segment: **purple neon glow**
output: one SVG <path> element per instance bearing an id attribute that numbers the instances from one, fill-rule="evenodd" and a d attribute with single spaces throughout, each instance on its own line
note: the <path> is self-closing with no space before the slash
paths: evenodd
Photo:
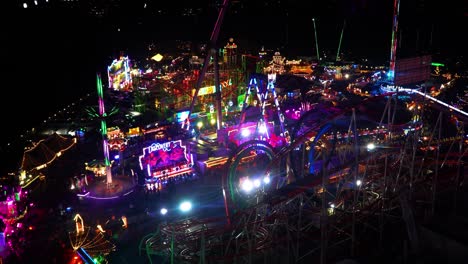
<path id="1" fill-rule="evenodd" d="M 148 157 L 151 153 L 159 153 L 159 151 L 170 153 L 174 151 L 173 145 L 174 146 L 182 148 L 182 157 L 177 158 L 181 160 L 185 160 L 189 165 L 189 163 L 193 165 L 193 161 L 192 156 L 187 154 L 187 147 L 182 144 L 182 140 L 178 140 L 174 141 L 169 141 L 161 143 L 154 143 L 147 147 L 143 148 L 143 154 L 139 156 L 139 163 L 142 170 L 146 167 L 147 172 L 148 176 L 152 176 L 152 172 L 150 164 L 146 162 Z M 164 164 L 164 161 L 159 161 L 157 166 L 164 166 L 169 164 Z M 154 158 L 160 158 L 158 156 Z"/>
<path id="2" fill-rule="evenodd" d="M 284 122 L 284 118 L 281 112 L 281 110 L 278 99 L 276 93 L 274 84 L 276 80 L 276 74 L 269 74 L 268 76 L 268 80 L 267 91 L 270 91 L 272 94 L 274 98 L 275 105 L 277 109 L 277 112 L 280 124 L 280 128 L 281 134 L 284 134 L 285 132 Z"/>
<path id="3" fill-rule="evenodd" d="M 124 196 L 126 196 L 132 193 L 134 191 L 132 190 L 129 191 L 125 193 L 120 196 L 101 197 L 91 195 L 90 192 L 88 192 L 84 194 L 77 194 L 78 197 L 84 197 L 89 199 L 100 200 L 111 200 L 120 198 Z"/>

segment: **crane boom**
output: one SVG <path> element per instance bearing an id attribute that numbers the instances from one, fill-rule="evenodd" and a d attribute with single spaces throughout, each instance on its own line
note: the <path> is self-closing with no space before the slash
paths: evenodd
<path id="1" fill-rule="evenodd" d="M 216 50 L 217 41 L 219 36 L 220 29 L 227 9 L 229 4 L 229 0 L 224 0 L 224 1 L 219 12 L 218 17 L 211 35 L 209 43 L 209 49 L 207 53 L 204 61 L 202 70 L 199 75 L 196 85 L 195 90 L 189 110 L 188 118 L 190 118 L 194 106 L 202 83 L 208 67 L 211 55 L 218 56 Z M 220 93 L 219 88 L 220 90 L 219 79 L 219 73 L 217 65 L 215 67 L 215 81 L 216 93 Z M 220 118 L 222 109 L 220 109 L 220 102 L 217 102 L 218 120 L 218 125 L 221 121 Z M 218 63 L 217 56 L 213 62 Z M 219 124 L 218 127 L 219 130 Z"/>

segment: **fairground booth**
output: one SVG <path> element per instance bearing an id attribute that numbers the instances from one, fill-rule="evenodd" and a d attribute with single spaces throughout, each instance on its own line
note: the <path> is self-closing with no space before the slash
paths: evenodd
<path id="1" fill-rule="evenodd" d="M 181 140 L 169 141 L 171 140 L 163 142 L 156 142 L 143 148 L 143 154 L 139 156 L 140 168 L 145 174 L 145 184 L 148 191 L 159 191 L 167 184 L 171 182 L 175 183 L 179 181 L 183 181 L 193 176 L 194 172 L 193 163 L 194 165 L 193 157 L 188 146 Z"/>

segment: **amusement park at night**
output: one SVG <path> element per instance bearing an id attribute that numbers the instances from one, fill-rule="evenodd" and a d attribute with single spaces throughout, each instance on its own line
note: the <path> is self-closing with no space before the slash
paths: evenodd
<path id="1" fill-rule="evenodd" d="M 48 263 L 324 263 L 464 263 L 468 257 L 468 235 L 466 231 L 468 192 L 465 175 L 468 155 L 468 140 L 464 125 L 468 118 L 467 69 L 460 70 L 462 62 L 451 68 L 438 54 L 424 53 L 401 56 L 402 31 L 407 20 L 400 21 L 400 0 L 391 1 L 387 42 L 389 58 L 383 64 L 353 59 L 341 50 L 343 37 L 352 23 L 345 20 L 338 31 L 339 41 L 336 56 L 319 49 L 320 18 L 311 18 L 313 43 L 307 56 L 289 56 L 287 51 L 260 46 L 248 51 L 235 37 L 223 35 L 223 22 L 239 11 L 243 1 L 216 1 L 216 19 L 207 43 L 196 49 L 186 43 L 177 43 L 178 52 L 163 52 L 150 43 L 143 52 L 121 51 L 113 55 L 103 70 L 92 75 L 93 90 L 44 120 L 42 124 L 21 135 L 20 156 L 17 168 L 2 174 L 0 212 L 0 263 L 33 263 L 39 257 Z M 93 8 L 89 10 L 103 23 L 106 10 Z M 22 3 L 21 8 L 28 10 L 46 3 Z M 184 12 L 197 12 L 188 8 Z"/>

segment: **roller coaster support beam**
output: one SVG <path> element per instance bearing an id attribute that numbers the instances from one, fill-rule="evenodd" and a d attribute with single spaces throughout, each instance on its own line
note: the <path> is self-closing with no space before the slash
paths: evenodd
<path id="1" fill-rule="evenodd" d="M 358 135 L 356 121 L 355 109 L 353 107 L 352 112 L 352 117 L 351 122 L 352 128 L 352 132 L 354 136 L 354 153 L 355 159 L 354 170 L 353 175 L 354 173 L 354 183 L 355 185 L 358 179 L 359 167 L 359 154 Z M 351 256 L 354 256 L 355 252 L 356 236 L 355 232 L 356 233 L 355 229 L 356 225 L 356 213 L 357 197 L 357 193 L 359 190 L 359 186 L 356 186 L 356 188 L 353 193 L 354 198 L 353 203 L 352 212 L 353 210 L 352 217 L 352 223 L 351 246 Z"/>
<path id="2" fill-rule="evenodd" d="M 229 212 L 229 208 L 227 200 L 225 188 L 223 187 L 222 191 L 224 203 L 226 216 L 228 228 L 229 226 L 230 228 L 231 224 Z"/>
<path id="3" fill-rule="evenodd" d="M 205 236 L 206 226 L 204 225 L 203 224 L 201 236 L 200 249 L 200 253 L 199 264 L 204 264 L 206 263 L 205 256 L 206 256 L 205 249 Z"/>
<path id="4" fill-rule="evenodd" d="M 173 224 L 171 222 L 170 226 L 171 224 L 171 240 L 170 249 L 171 253 L 170 258 L 170 264 L 174 264 L 174 243 L 175 237 L 173 236 L 175 236 L 174 232 L 175 232 Z"/>
<path id="5" fill-rule="evenodd" d="M 399 197 L 402 213 L 402 218 L 405 220 L 409 240 L 411 248 L 411 250 L 416 254 L 419 250 L 419 238 L 415 221 L 414 216 L 413 209 L 410 203 L 410 190 L 405 190 L 405 189 L 400 193 Z"/>
<path id="6" fill-rule="evenodd" d="M 460 183 L 460 180 L 463 180 L 464 174 L 464 164 L 461 159 L 465 156 L 468 149 L 463 152 L 463 148 L 465 135 L 464 130 L 464 123 L 461 123 L 461 128 L 459 128 L 459 131 L 462 136 L 460 137 L 459 146 L 459 155 L 460 157 L 458 163 L 457 161 L 458 167 L 458 169 L 455 181 L 454 201 L 453 210 L 454 214 L 456 214 L 457 210 L 457 200 Z"/>
<path id="7" fill-rule="evenodd" d="M 381 250 L 383 248 L 385 219 L 386 209 L 387 204 L 386 203 L 389 181 L 388 183 L 389 173 L 388 168 L 389 160 L 389 156 L 386 154 L 384 164 L 383 186 L 382 197 L 380 206 L 379 225 L 379 231 L 380 235 L 379 246 Z M 392 115 L 392 104 L 393 96 L 389 96 L 378 127 L 383 127 L 383 122 L 386 116 L 387 120 L 387 129 L 388 133 L 387 138 L 389 142 L 392 142 L 393 131 L 391 129 L 397 108 L 396 105 L 396 101 L 398 97 L 395 97 L 395 105 L 394 110 Z"/>
<path id="8" fill-rule="evenodd" d="M 439 165 L 440 147 L 441 136 L 442 126 L 442 112 L 440 112 L 434 130 L 438 129 L 437 148 L 435 163 L 434 175 L 432 181 L 432 190 L 431 188 L 432 194 L 431 211 L 431 215 L 434 216 L 435 210 L 435 204 L 437 193 L 437 185 L 439 169 Z"/>
<path id="9" fill-rule="evenodd" d="M 327 259 L 326 252 L 327 254 L 328 236 L 327 237 L 328 230 L 328 209 L 326 195 L 327 192 L 326 187 L 328 179 L 327 166 L 327 162 L 323 162 L 322 163 L 322 202 L 320 222 L 321 239 L 320 248 L 321 246 L 320 261 L 321 264 L 327 264 Z M 328 156 L 328 153 L 324 153 L 327 151 L 324 151 L 323 155 L 323 160 L 325 161 L 326 156 Z"/>

